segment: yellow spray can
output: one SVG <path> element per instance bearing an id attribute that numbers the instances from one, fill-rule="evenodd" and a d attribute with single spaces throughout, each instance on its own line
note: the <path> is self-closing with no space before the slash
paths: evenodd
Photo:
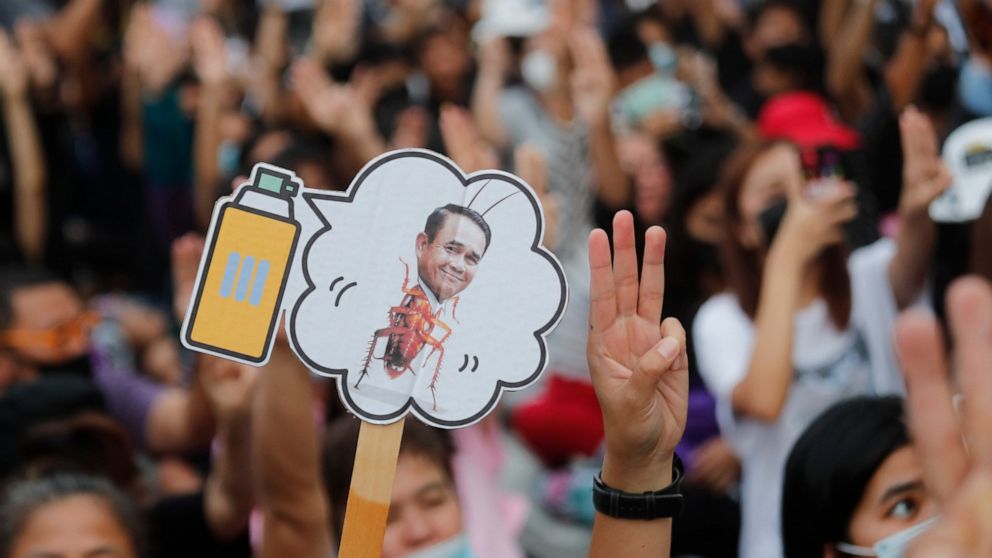
<path id="1" fill-rule="evenodd" d="M 184 344 L 191 348 L 255 364 L 266 362 L 268 358 L 279 317 L 279 312 L 300 230 L 293 213 L 293 197 L 299 187 L 292 174 L 275 167 L 257 165 L 253 171 L 251 184 L 240 188 L 235 198 L 222 204 L 212 223 L 204 257 L 182 332 Z"/>

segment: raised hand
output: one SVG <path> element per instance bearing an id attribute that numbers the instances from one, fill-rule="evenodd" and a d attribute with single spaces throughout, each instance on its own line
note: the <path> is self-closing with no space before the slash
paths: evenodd
<path id="1" fill-rule="evenodd" d="M 465 109 L 451 104 L 447 104 L 441 108 L 440 123 L 441 132 L 447 154 L 466 172 L 474 172 L 480 170 L 498 167 L 497 155 L 489 144 L 482 139 L 469 114 Z"/>
<path id="2" fill-rule="evenodd" d="M 20 53 L 13 44 L 6 32 L 0 29 L 0 91 L 5 97 L 21 99 L 26 95 L 29 83 L 28 69 Z"/>
<path id="3" fill-rule="evenodd" d="M 798 194 L 789 201 L 789 205 L 771 249 L 777 256 L 784 257 L 785 261 L 801 265 L 808 263 L 818 256 L 822 250 L 828 246 L 840 243 L 844 241 L 843 224 L 857 216 L 857 209 L 854 184 L 839 181 L 828 186 L 822 194 L 813 199 Z"/>
<path id="4" fill-rule="evenodd" d="M 937 137 L 930 120 L 915 107 L 911 106 L 903 111 L 899 121 L 904 161 L 903 166 L 903 183 L 899 204 L 900 212 L 904 217 L 925 216 L 930 203 L 950 186 L 952 179 L 951 174 L 939 156 Z"/>
<path id="5" fill-rule="evenodd" d="M 190 38 L 194 68 L 199 79 L 203 84 L 214 85 L 223 83 L 227 76 L 227 66 L 226 53 L 223 33 L 217 21 L 210 17 L 205 16 L 198 19 L 190 26 Z"/>
<path id="6" fill-rule="evenodd" d="M 345 61 L 354 56 L 361 41 L 359 37 L 361 18 L 361 0 L 324 0 L 320 5 L 313 19 L 313 55 L 315 59 L 325 63 Z"/>
<path id="7" fill-rule="evenodd" d="M 205 240 L 200 234 L 190 232 L 173 241 L 171 248 L 173 295 L 173 306 L 174 316 L 179 324 L 183 321 L 192 295 L 199 264 L 204 248 Z"/>
<path id="8" fill-rule="evenodd" d="M 245 415 L 249 412 L 251 405 L 251 396 L 254 391 L 255 382 L 259 368 L 207 355 L 199 355 L 199 375 L 198 379 L 201 383 L 215 417 L 220 424 Z"/>
<path id="9" fill-rule="evenodd" d="M 675 318 L 660 321 L 664 292 L 664 257 L 666 234 L 660 227 L 651 227 L 646 234 L 643 268 L 639 282 L 635 250 L 633 217 L 628 211 L 617 213 L 613 223 L 614 257 L 612 263 L 607 233 L 598 229 L 589 236 L 589 254 L 591 273 L 590 300 L 590 326 L 587 353 L 593 384 L 603 412 L 606 450 L 602 478 L 609 486 L 631 492 L 658 490 L 670 483 L 674 450 L 684 431 L 686 422 L 688 389 L 688 360 L 683 326 Z"/>
<path id="10" fill-rule="evenodd" d="M 608 124 L 609 108 L 616 86 L 616 79 L 603 42 L 594 28 L 579 28 L 570 33 L 569 42 L 574 68 L 571 78 L 572 95 L 576 110 L 585 121 L 591 124 Z"/>
<path id="11" fill-rule="evenodd" d="M 553 249 L 556 245 L 557 219 L 557 202 L 548 191 L 548 175 L 546 158 L 541 150 L 537 146 L 525 143 L 517 147 L 514 151 L 514 166 L 516 174 L 532 187 L 540 200 L 542 205 L 545 222 L 544 245 Z"/>
<path id="12" fill-rule="evenodd" d="M 965 397 L 962 403 L 962 417 L 957 416 L 952 399 L 953 389 L 939 328 L 932 317 L 921 312 L 909 311 L 901 317 L 897 325 L 897 343 L 907 383 L 908 418 L 915 449 L 921 460 L 926 484 L 941 504 L 941 520 L 910 547 L 907 557 L 954 556 L 992 556 L 992 395 L 992 288 L 982 279 L 970 277 L 958 281 L 949 289 L 947 305 L 955 351 L 952 360 L 957 366 L 957 385 Z"/>

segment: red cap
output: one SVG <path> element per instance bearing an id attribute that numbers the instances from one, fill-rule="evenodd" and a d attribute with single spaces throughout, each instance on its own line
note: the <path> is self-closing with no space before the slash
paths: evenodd
<path id="1" fill-rule="evenodd" d="M 757 121 L 760 134 L 765 139 L 786 139 L 796 143 L 801 149 L 811 149 L 824 146 L 832 146 L 842 150 L 854 149 L 860 145 L 860 138 L 857 132 L 836 120 L 825 101 L 820 95 L 806 91 L 780 94 L 766 102 L 759 115 Z"/>

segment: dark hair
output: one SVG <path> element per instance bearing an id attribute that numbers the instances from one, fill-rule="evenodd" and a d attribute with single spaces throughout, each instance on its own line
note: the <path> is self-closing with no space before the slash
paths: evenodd
<path id="1" fill-rule="evenodd" d="M 488 224 L 482 216 L 477 212 L 470 208 L 455 204 L 448 204 L 434 210 L 428 217 L 424 227 L 424 231 L 429 241 L 433 241 L 449 215 L 454 214 L 460 215 L 466 217 L 478 226 L 483 232 L 485 236 L 485 246 L 484 253 L 488 248 L 491 241 L 491 230 Z"/>
<path id="2" fill-rule="evenodd" d="M 0 557 L 6 558 L 10 555 L 11 547 L 32 514 L 47 505 L 74 496 L 84 495 L 99 499 L 109 510 L 131 541 L 138 557 L 148 556 L 145 528 L 141 520 L 141 515 L 134 503 L 108 481 L 98 477 L 69 474 L 58 474 L 53 476 L 19 482 L 10 486 L 5 492 L 0 508 Z"/>
<path id="3" fill-rule="evenodd" d="M 607 42 L 608 55 L 615 70 L 620 71 L 630 68 L 638 64 L 650 61 L 647 48 L 639 37 L 637 32 L 640 18 L 629 17 L 624 20 L 610 33 Z"/>
<path id="4" fill-rule="evenodd" d="M 782 507 L 782 532 L 784 553 L 789 558 L 821 557 L 824 545 L 848 540 L 850 519 L 875 471 L 892 453 L 911 443 L 904 420 L 903 399 L 897 396 L 877 397 L 864 396 L 836 403 L 811 423 L 793 447 L 785 467 Z"/>
<path id="5" fill-rule="evenodd" d="M 764 0 L 758 2 L 750 9 L 746 13 L 749 29 L 753 30 L 757 23 L 766 13 L 777 9 L 789 11 L 796 15 L 796 16 L 809 31 L 810 13 L 793 0 Z"/>
<path id="6" fill-rule="evenodd" d="M 351 481 L 361 421 L 352 416 L 346 416 L 333 421 L 328 427 L 324 437 L 322 457 L 322 474 L 330 505 L 332 528 L 338 542 L 341 538 L 345 512 Z M 439 467 L 452 482 L 454 478 L 451 461 L 454 449 L 449 433 L 429 426 L 413 419 L 405 421 L 399 454 L 424 457 Z"/>
<path id="7" fill-rule="evenodd" d="M 729 159 L 722 170 L 720 187 L 724 197 L 725 223 L 726 228 L 721 253 L 726 282 L 737 298 L 740 306 L 751 319 L 755 318 L 759 301 L 764 265 L 764 250 L 756 250 L 744 246 L 740 239 L 740 230 L 743 224 L 739 202 L 744 183 L 753 166 L 760 157 L 776 146 L 785 145 L 793 146 L 786 141 L 748 143 L 738 149 Z M 852 302 L 850 278 L 848 272 L 846 246 L 829 246 L 819 255 L 819 261 L 824 264 L 819 286 L 827 305 L 830 319 L 838 329 L 845 330 L 849 322 Z"/>
<path id="8" fill-rule="evenodd" d="M 18 264 L 13 264 L 0 267 L 0 329 L 9 328 L 14 319 L 12 304 L 13 295 L 18 290 L 44 284 L 63 282 L 60 278 L 53 273 L 41 268 Z"/>

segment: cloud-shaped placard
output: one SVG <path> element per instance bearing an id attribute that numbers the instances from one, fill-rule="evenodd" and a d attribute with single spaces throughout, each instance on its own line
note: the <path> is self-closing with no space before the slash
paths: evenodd
<path id="1" fill-rule="evenodd" d="M 301 259 L 306 288 L 289 310 L 287 325 L 291 345 L 299 357 L 316 373 L 336 377 L 342 399 L 352 412 L 370 422 L 389 423 L 411 412 L 429 424 L 449 429 L 480 421 L 494 406 L 503 390 L 521 389 L 538 379 L 548 361 L 546 337 L 564 313 L 568 288 L 559 261 L 541 245 L 544 227 L 540 202 L 530 187 L 515 176 L 495 170 L 466 175 L 448 159 L 427 151 L 407 150 L 385 154 L 366 165 L 345 194 L 304 190 L 302 197 L 324 225 L 306 244 Z"/>

